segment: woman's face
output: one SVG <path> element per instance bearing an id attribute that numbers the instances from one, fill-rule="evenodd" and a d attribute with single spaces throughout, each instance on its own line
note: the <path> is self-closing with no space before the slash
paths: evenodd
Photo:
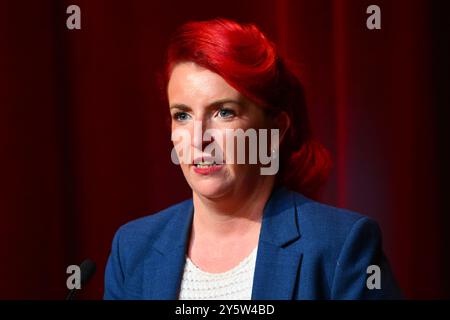
<path id="1" fill-rule="evenodd" d="M 222 152 L 223 164 L 213 164 L 208 157 L 215 156 L 206 150 L 211 141 L 202 141 L 201 137 L 206 130 L 211 129 L 219 130 L 225 138 L 227 129 L 241 129 L 245 131 L 250 128 L 257 129 L 270 127 L 269 118 L 261 108 L 247 99 L 231 86 L 219 75 L 192 62 L 186 62 L 175 65 L 168 83 L 168 97 L 171 116 L 172 133 L 181 129 L 188 131 L 191 137 L 188 141 L 191 157 L 187 164 L 180 159 L 180 164 L 184 175 L 192 190 L 202 196 L 210 198 L 218 198 L 230 194 L 235 194 L 256 186 L 262 180 L 268 176 L 260 176 L 259 164 L 249 164 L 246 156 L 246 164 L 238 164 L 235 157 L 234 163 L 230 163 L 226 150 L 225 139 L 213 139 L 218 147 L 215 151 Z M 201 123 L 201 132 L 200 139 L 194 133 L 194 121 L 198 129 Z M 179 146 L 174 138 L 174 145 Z M 203 161 L 199 165 L 195 164 L 199 161 Z"/>

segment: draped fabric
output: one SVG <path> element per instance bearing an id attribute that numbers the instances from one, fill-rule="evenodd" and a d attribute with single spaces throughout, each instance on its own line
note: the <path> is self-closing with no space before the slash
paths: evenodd
<path id="1" fill-rule="evenodd" d="M 66 268 L 88 257 L 96 261 L 98 270 L 91 283 L 77 296 L 81 299 L 99 299 L 103 292 L 103 273 L 114 233 L 120 225 L 132 219 L 158 211 L 192 195 L 180 169 L 170 161 L 171 146 L 167 107 L 164 103 L 156 79 L 162 65 L 168 38 L 175 28 L 186 21 L 222 17 L 257 24 L 277 45 L 282 55 L 295 64 L 305 88 L 314 135 L 332 152 L 334 164 L 333 173 L 323 192 L 322 201 L 333 206 L 344 207 L 370 216 L 380 223 L 385 251 L 407 298 L 450 298 L 449 259 L 449 207 L 445 190 L 449 174 L 446 138 L 449 134 L 447 119 L 449 103 L 449 28 L 443 1 L 364 1 L 289 0 L 167 1 L 46 0 L 25 2 L 0 0 L 0 7 L 0 266 L 0 299 L 62 299 L 66 292 Z M 68 30 L 66 8 L 74 3 L 81 8 L 81 30 Z M 366 8 L 373 3 L 381 8 L 381 30 L 368 30 Z"/>

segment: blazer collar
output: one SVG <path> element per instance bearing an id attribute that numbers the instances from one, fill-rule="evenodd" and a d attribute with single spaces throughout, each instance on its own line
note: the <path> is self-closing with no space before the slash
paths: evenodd
<path id="1" fill-rule="evenodd" d="M 293 193 L 283 187 L 275 188 L 265 207 L 264 211 L 259 242 L 253 283 L 252 300 L 292 300 L 296 292 L 299 280 L 300 268 L 303 255 L 301 246 L 296 245 L 301 236 L 297 218 L 297 209 Z"/>
<path id="2" fill-rule="evenodd" d="M 266 242 L 276 246 L 281 247 L 299 238 L 300 236 L 300 232 L 296 216 L 296 207 L 292 192 L 291 192 L 284 187 L 279 187 L 274 189 L 264 209 L 263 217 L 260 236 L 260 241 Z"/>
<path id="3" fill-rule="evenodd" d="M 174 213 L 167 223 L 165 227 L 161 230 L 159 238 L 155 242 L 153 246 L 162 254 L 164 255 L 173 251 L 174 250 L 180 250 L 180 248 L 187 248 L 194 211 L 192 198 L 181 203 L 177 208 L 177 212 Z"/>
<path id="4" fill-rule="evenodd" d="M 300 238 L 300 232 L 297 219 L 296 207 L 293 193 L 283 187 L 276 187 L 273 191 L 264 209 L 258 248 L 252 295 L 252 299 L 291 299 L 294 291 L 302 256 L 298 248 L 290 245 Z M 180 204 L 161 232 L 153 246 L 158 253 L 150 253 L 146 260 L 144 287 L 144 297 L 148 299 L 177 299 L 182 278 L 193 215 L 193 201 L 189 199 Z"/>

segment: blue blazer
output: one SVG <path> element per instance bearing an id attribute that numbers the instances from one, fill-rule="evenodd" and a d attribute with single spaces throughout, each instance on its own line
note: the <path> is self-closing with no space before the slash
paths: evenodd
<path id="1" fill-rule="evenodd" d="M 381 235 L 378 225 L 372 220 L 359 214 L 325 205 L 311 200 L 298 193 L 280 187 L 274 189 L 264 209 L 256 261 L 252 295 L 252 299 L 295 299 L 400 299 L 401 294 L 382 250 Z M 119 228 L 114 237 L 110 256 L 106 266 L 104 299 L 177 299 L 181 282 L 193 213 L 193 201 L 189 199 L 155 214 L 132 221 Z M 366 282 L 372 271 L 368 275 L 367 268 L 371 265 L 377 265 L 380 269 L 381 289 L 368 289 Z"/>

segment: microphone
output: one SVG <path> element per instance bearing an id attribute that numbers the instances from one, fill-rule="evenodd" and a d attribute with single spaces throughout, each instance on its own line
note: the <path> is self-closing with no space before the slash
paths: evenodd
<path id="1" fill-rule="evenodd" d="M 89 259 L 85 259 L 79 266 L 80 270 L 80 283 L 82 287 L 89 281 L 94 274 L 96 270 L 96 266 L 95 262 Z M 70 290 L 65 300 L 73 300 L 73 298 L 77 290 L 77 289 L 73 288 L 75 289 Z"/>

